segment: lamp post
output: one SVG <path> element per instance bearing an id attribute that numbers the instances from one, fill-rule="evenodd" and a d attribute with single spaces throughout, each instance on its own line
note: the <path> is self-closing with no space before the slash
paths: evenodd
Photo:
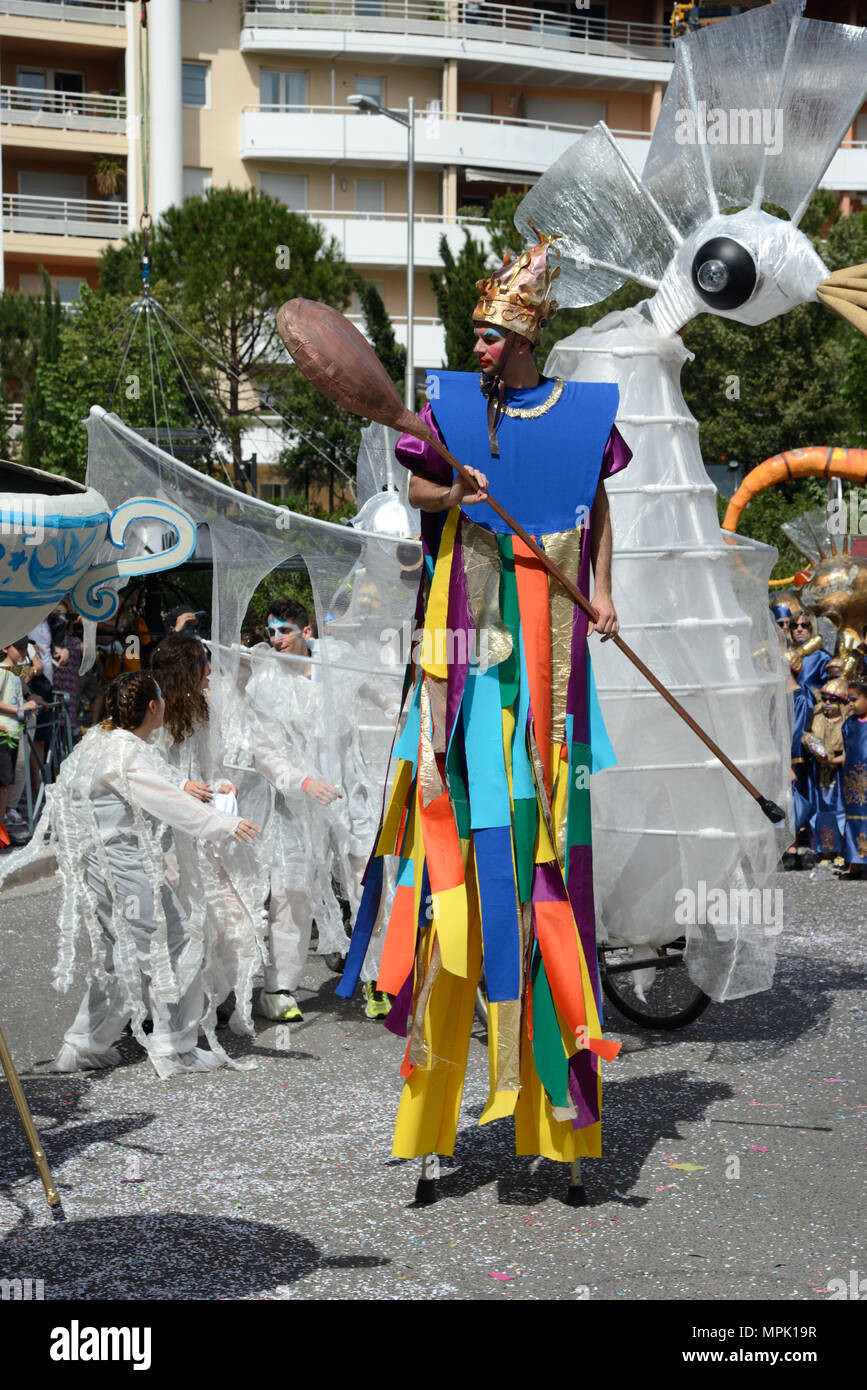
<path id="1" fill-rule="evenodd" d="M 347 96 L 347 103 L 359 110 L 388 117 L 407 129 L 408 157 L 407 225 L 407 329 L 405 391 L 405 404 L 414 411 L 415 405 L 414 330 L 414 98 L 410 95 L 406 117 L 385 107 L 373 97 L 358 93 Z"/>

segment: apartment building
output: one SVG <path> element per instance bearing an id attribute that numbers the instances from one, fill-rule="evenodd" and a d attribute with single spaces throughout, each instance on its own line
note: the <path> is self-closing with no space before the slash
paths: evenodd
<path id="1" fill-rule="evenodd" d="M 527 0 L 507 5 L 480 0 L 150 0 L 152 212 L 213 185 L 263 188 L 327 227 L 349 260 L 379 285 L 399 337 L 406 339 L 407 130 L 404 123 L 354 108 L 346 99 L 361 95 L 403 116 L 412 97 L 415 106 L 414 357 L 418 369 L 441 364 L 444 344 L 428 273 L 438 266 L 441 235 L 457 250 L 466 225 L 483 239 L 489 203 L 507 188 L 526 188 L 584 129 L 603 118 L 618 136 L 635 169 L 641 171 L 671 68 L 670 0 Z M 106 242 L 137 225 L 141 207 L 138 89 L 139 4 L 114 0 L 0 0 L 0 153 L 3 197 L 0 274 L 9 289 L 35 290 L 43 264 L 65 300 L 74 299 L 81 282 L 95 283 L 97 254 Z M 859 114 L 824 179 L 848 212 L 867 196 L 867 112 Z M 807 15 L 854 24 L 867 24 L 866 0 L 810 0 Z M 701 5 L 702 16 L 728 15 L 738 7 Z"/>

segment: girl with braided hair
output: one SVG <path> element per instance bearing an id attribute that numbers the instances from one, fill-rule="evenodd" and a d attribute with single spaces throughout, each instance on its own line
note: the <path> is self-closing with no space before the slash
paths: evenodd
<path id="1" fill-rule="evenodd" d="M 56 784 L 46 789 L 46 810 L 29 848 L 15 858 L 16 868 L 40 851 L 49 827 L 64 890 L 59 956 L 55 971 L 55 987 L 64 993 L 72 982 L 76 940 L 82 932 L 90 942 L 87 992 L 51 1069 L 62 1072 L 111 1066 L 121 1060 L 114 1046 L 128 1022 L 161 1079 L 181 1071 L 208 1071 L 228 1061 L 211 1031 L 205 1029 L 211 1052 L 196 1047 L 204 1015 L 201 935 L 192 925 L 176 893 L 166 881 L 161 839 L 167 827 L 218 844 L 233 840 L 252 843 L 258 827 L 240 817 L 222 815 L 183 791 L 160 753 L 147 740 L 163 723 L 164 703 L 157 681 L 146 672 L 131 672 L 113 682 L 106 695 L 107 718 L 85 736 L 61 768 Z M 146 1037 L 142 1027 L 149 1014 L 154 1030 Z"/>
<path id="2" fill-rule="evenodd" d="M 230 841 L 217 846 L 182 830 L 174 830 L 174 854 L 167 855 L 168 877 L 178 892 L 193 927 L 204 934 L 203 982 L 208 1002 L 208 1022 L 216 1025 L 216 1007 L 234 992 L 235 1008 L 230 1024 L 235 1032 L 254 1034 L 251 1011 L 254 976 L 265 965 L 266 903 L 269 879 L 270 840 L 267 834 L 255 847 Z M 165 703 L 164 722 L 152 737 L 186 792 L 202 803 L 227 812 L 237 810 L 238 800 L 255 807 L 255 817 L 262 826 L 270 821 L 271 788 L 257 774 L 232 770 L 231 781 L 222 774 L 224 751 L 210 715 L 208 693 L 210 666 L 208 650 L 194 633 L 181 631 L 167 634 L 154 649 L 149 668 L 160 685 Z"/>

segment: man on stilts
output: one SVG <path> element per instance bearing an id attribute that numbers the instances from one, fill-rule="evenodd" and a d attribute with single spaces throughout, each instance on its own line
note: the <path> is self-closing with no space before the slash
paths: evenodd
<path id="1" fill-rule="evenodd" d="M 614 426 L 619 393 L 615 385 L 553 382 L 539 376 L 531 354 L 555 308 L 551 237 L 545 237 L 484 282 L 473 318 L 481 373 L 431 372 L 422 417 L 471 471 L 476 490 L 454 473 L 430 444 L 406 433 L 397 441 L 397 458 L 413 471 L 409 501 L 421 509 L 424 563 L 407 718 L 395 750 L 399 763 L 366 882 L 340 995 L 351 995 L 378 911 L 384 854 L 399 855 L 398 882 L 377 986 L 396 997 L 386 1026 L 409 1039 L 401 1071 L 406 1080 L 398 1114 L 393 1153 L 401 1157 L 426 1156 L 417 1198 L 434 1200 L 432 1155 L 453 1153 L 480 970 L 487 994 L 490 1095 L 480 1123 L 514 1114 L 517 1154 L 541 1155 L 574 1164 L 570 1200 L 583 1200 L 577 1161 L 601 1153 L 601 1058 L 614 1059 L 620 1046 L 601 1037 L 592 878 L 589 776 L 614 762 L 599 708 L 586 645 L 589 630 L 611 637 L 619 630 L 610 587 L 611 533 L 604 479 L 627 465 L 631 454 Z M 489 479 L 493 494 L 585 593 L 593 563 L 596 621 L 591 624 L 561 585 L 485 501 Z"/>

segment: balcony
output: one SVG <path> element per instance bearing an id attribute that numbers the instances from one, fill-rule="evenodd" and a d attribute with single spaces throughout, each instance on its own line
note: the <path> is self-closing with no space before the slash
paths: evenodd
<path id="1" fill-rule="evenodd" d="M 590 19 L 569 7 L 558 10 L 537 10 L 526 6 L 483 3 L 478 0 L 242 0 L 241 52 L 270 52 L 351 53 L 354 57 L 395 55 L 407 60 L 451 57 L 466 62 L 502 63 L 628 79 L 642 83 L 668 79 L 672 58 L 670 27 L 638 22 Z"/>
<path id="2" fill-rule="evenodd" d="M 351 211 L 305 210 L 302 215 L 321 224 L 326 234 L 337 241 L 341 256 L 351 264 L 380 267 L 406 267 L 406 251 L 407 219 L 405 213 L 360 213 Z M 457 255 L 464 244 L 464 228 L 488 249 L 487 220 L 472 218 L 448 221 L 436 215 L 422 215 L 414 217 L 414 262 L 418 268 L 439 268 L 443 264 L 439 252 L 440 238 L 445 235 L 452 251 Z"/>
<path id="3" fill-rule="evenodd" d="M 79 22 L 126 26 L 126 0 L 0 0 L 0 15 L 19 16 L 32 19 L 63 20 Z"/>
<path id="4" fill-rule="evenodd" d="M 414 364 L 417 370 L 443 367 L 445 359 L 445 329 L 440 319 L 424 317 L 414 317 Z M 405 348 L 407 336 L 407 318 L 403 317 L 391 317 L 391 322 L 397 341 Z M 363 316 L 347 315 L 351 322 L 366 336 Z"/>
<path id="5" fill-rule="evenodd" d="M 122 237 L 128 231 L 128 204 L 124 202 L 111 202 L 103 200 L 71 199 L 4 193 L 2 197 L 2 212 L 3 232 L 58 236 L 115 239 Z"/>
<path id="6" fill-rule="evenodd" d="M 0 123 L 59 130 L 124 134 L 126 127 L 126 98 L 98 94 L 40 91 L 24 87 L 0 86 Z"/>
<path id="7" fill-rule="evenodd" d="M 362 115 L 347 108 L 325 107 L 299 107 L 290 110 L 264 106 L 245 107 L 241 119 L 241 155 L 243 159 L 349 163 L 359 165 L 395 166 L 406 163 L 406 134 L 398 123 L 373 115 Z M 416 117 L 415 156 L 418 165 L 464 165 L 511 172 L 530 178 L 544 171 L 588 128 L 463 113 L 455 119 L 446 119 L 436 110 Z M 642 171 L 650 141 L 650 132 L 614 131 L 634 169 Z"/>

